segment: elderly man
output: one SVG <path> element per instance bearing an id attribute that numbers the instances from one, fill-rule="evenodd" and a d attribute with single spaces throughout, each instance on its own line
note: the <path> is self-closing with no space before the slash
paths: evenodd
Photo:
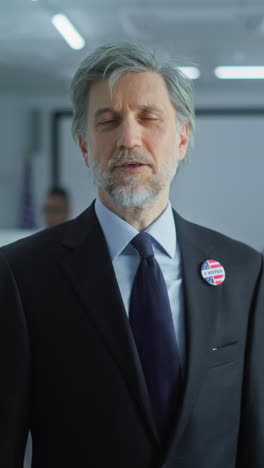
<path id="1" fill-rule="evenodd" d="M 179 71 L 160 61 L 143 48 L 126 43 L 112 43 L 97 49 L 84 60 L 72 81 L 73 133 L 79 143 L 85 163 L 90 169 L 98 188 L 98 196 L 94 204 L 76 219 L 37 234 L 1 249 L 0 276 L 1 319 L 0 324 L 1 377 L 0 396 L 0 463 L 2 468 L 21 468 L 27 434 L 30 427 L 33 443 L 33 468 L 104 468 L 108 466 L 120 468 L 261 468 L 264 463 L 264 375 L 261 355 L 264 332 L 262 258 L 256 251 L 213 231 L 185 221 L 172 208 L 169 202 L 170 184 L 190 145 L 194 126 L 192 93 L 189 82 Z"/>

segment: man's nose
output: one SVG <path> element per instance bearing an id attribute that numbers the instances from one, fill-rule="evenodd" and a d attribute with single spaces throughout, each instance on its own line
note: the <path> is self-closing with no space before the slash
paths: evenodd
<path id="1" fill-rule="evenodd" d="M 132 120 L 127 120 L 122 122 L 119 128 L 119 132 L 117 140 L 117 144 L 119 148 L 123 147 L 129 149 L 136 147 L 140 147 L 141 145 L 141 138 L 142 138 L 140 124 L 135 120 L 130 119 Z"/>

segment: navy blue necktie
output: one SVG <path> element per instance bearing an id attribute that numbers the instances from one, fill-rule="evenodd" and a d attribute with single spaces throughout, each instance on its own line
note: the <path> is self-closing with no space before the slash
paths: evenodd
<path id="1" fill-rule="evenodd" d="M 171 310 L 166 284 L 160 267 L 154 256 L 152 247 L 151 236 L 147 233 L 141 231 L 131 242 L 142 258 L 136 274 L 132 289 L 130 302 L 129 319 L 134 336 L 146 381 L 154 415 L 160 435 L 167 435 L 175 413 L 175 408 L 180 387 L 180 369 L 179 356 Z"/>

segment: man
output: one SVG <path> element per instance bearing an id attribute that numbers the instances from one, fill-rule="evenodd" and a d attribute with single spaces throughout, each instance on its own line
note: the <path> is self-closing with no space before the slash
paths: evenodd
<path id="1" fill-rule="evenodd" d="M 21 468 L 27 432 L 31 428 L 33 443 L 33 468 L 115 467 L 120 468 L 261 468 L 264 462 L 264 375 L 261 355 L 264 331 L 262 256 L 253 249 L 210 230 L 187 222 L 172 210 L 168 200 L 171 180 L 185 157 L 192 137 L 194 122 L 191 87 L 188 80 L 168 64 L 163 64 L 143 48 L 125 43 L 112 43 L 99 48 L 83 61 L 72 82 L 72 94 L 74 111 L 73 134 L 78 140 L 86 165 L 90 168 L 98 188 L 97 201 L 75 220 L 42 232 L 2 249 L 0 268 L 1 321 L 0 326 L 1 385 L 0 390 L 1 467 Z"/>
<path id="2" fill-rule="evenodd" d="M 70 198 L 68 192 L 64 188 L 60 187 L 54 187 L 49 190 L 43 204 L 43 210 L 45 225 L 48 227 L 54 226 L 63 223 L 69 219 L 70 211 Z"/>

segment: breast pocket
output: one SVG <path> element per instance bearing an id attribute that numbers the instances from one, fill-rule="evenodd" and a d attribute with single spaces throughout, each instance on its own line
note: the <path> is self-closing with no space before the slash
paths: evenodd
<path id="1" fill-rule="evenodd" d="M 239 342 L 233 342 L 225 345 L 213 348 L 212 348 L 209 359 L 209 367 L 215 367 L 230 363 L 234 361 L 238 361 L 241 356 L 241 350 L 239 344 Z"/>

